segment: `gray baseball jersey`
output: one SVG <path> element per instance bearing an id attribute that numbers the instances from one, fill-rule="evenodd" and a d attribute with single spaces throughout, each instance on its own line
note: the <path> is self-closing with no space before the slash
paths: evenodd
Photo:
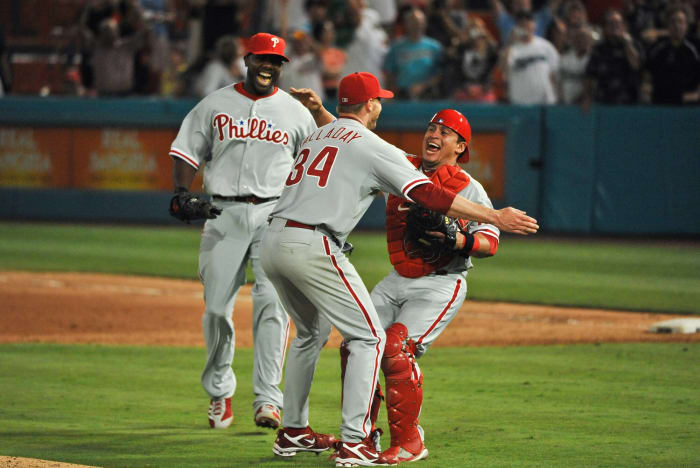
<path id="1" fill-rule="evenodd" d="M 204 167 L 204 188 L 207 193 L 225 196 L 254 195 L 263 198 L 279 196 L 282 190 L 284 180 L 288 175 L 294 153 L 302 139 L 315 130 L 316 125 L 311 115 L 302 104 L 281 89 L 271 95 L 262 98 L 251 95 L 244 90 L 242 84 L 238 83 L 218 90 L 201 100 L 186 116 L 178 134 L 171 147 L 170 155 L 181 159 L 196 168 Z"/>
<path id="2" fill-rule="evenodd" d="M 222 215 L 205 223 L 202 233 L 199 258 L 199 273 L 204 286 L 205 312 L 203 318 L 203 329 L 207 350 L 207 359 L 202 376 L 203 387 L 212 398 L 230 397 L 235 393 L 236 381 L 232 367 L 235 339 L 232 312 L 238 290 L 245 282 L 246 264 L 251 261 L 256 281 L 252 289 L 254 354 L 253 389 L 256 396 L 253 405 L 256 409 L 265 404 L 282 406 L 282 394 L 279 388 L 289 327 L 288 316 L 282 308 L 275 290 L 259 264 L 260 241 L 267 226 L 267 220 L 291 167 L 294 153 L 304 137 L 317 129 L 312 116 L 298 101 L 279 89 L 270 95 L 262 97 L 249 95 L 240 83 L 217 90 L 201 100 L 187 115 L 171 148 L 170 155 L 183 160 L 197 169 L 204 168 L 204 188 L 207 193 L 227 197 L 253 195 L 270 201 L 256 204 L 214 198 L 213 202 L 224 211 Z"/>
<path id="3" fill-rule="evenodd" d="M 383 140 L 356 120 L 348 118 L 341 118 L 331 124 L 321 127 L 305 138 L 286 182 L 284 191 L 272 214 L 273 217 L 281 217 L 320 227 L 343 242 L 366 211 L 379 191 L 405 196 L 409 190 L 423 183 L 429 183 L 428 178 L 407 161 L 403 151 Z"/>
<path id="4" fill-rule="evenodd" d="M 343 442 L 358 442 L 368 436 L 371 429 L 370 410 L 385 342 L 385 335 L 366 288 L 354 267 L 339 248 L 369 206 L 376 193 L 381 190 L 404 196 L 413 187 L 430 181 L 405 159 L 404 152 L 385 142 L 359 122 L 349 118 L 341 118 L 335 122 L 320 128 L 305 139 L 300 148 L 280 199 L 273 212 L 270 227 L 264 238 L 261 253 L 262 266 L 275 286 L 282 302 L 295 323 L 297 335 L 290 348 L 286 366 L 283 426 L 302 427 L 308 425 L 308 394 L 321 347 L 329 332 L 328 321 L 341 333 L 350 352 L 344 381 L 341 435 Z"/>

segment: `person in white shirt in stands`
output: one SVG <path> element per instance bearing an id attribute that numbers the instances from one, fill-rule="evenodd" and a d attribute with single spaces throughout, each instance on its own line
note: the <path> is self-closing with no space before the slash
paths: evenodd
<path id="1" fill-rule="evenodd" d="M 507 84 L 509 102 L 515 104 L 553 104 L 557 102 L 557 79 L 560 57 L 553 45 L 545 39 L 535 36 L 535 23 L 531 12 L 523 11 L 516 14 L 516 25 L 513 30 L 514 42 L 506 48 L 502 58 L 502 68 L 505 72 Z"/>

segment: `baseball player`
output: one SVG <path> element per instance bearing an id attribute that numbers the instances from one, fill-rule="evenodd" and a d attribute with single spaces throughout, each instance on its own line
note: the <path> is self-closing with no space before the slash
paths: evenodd
<path id="1" fill-rule="evenodd" d="M 467 270 L 472 267 L 471 257 L 489 257 L 497 252 L 500 230 L 493 224 L 462 220 L 454 224 L 455 230 L 441 233 L 437 230 L 424 231 L 420 228 L 423 212 L 405 198 L 388 195 L 386 213 L 387 240 L 390 259 L 395 268 L 372 290 L 371 298 L 388 338 L 381 366 L 385 377 L 387 412 L 392 445 L 383 453 L 386 457 L 397 462 L 415 461 L 427 457 L 428 452 L 423 442 L 423 431 L 419 424 L 423 390 L 423 376 L 416 362 L 453 319 L 465 300 Z M 435 184 L 445 187 L 474 202 L 488 207 L 492 205 L 482 185 L 457 165 L 457 161 L 466 163 L 469 158 L 470 125 L 462 114 L 452 109 L 443 109 L 432 118 L 424 135 L 422 157 L 409 157 L 410 161 Z"/>
<path id="2" fill-rule="evenodd" d="M 246 265 L 250 259 L 256 280 L 251 292 L 253 300 L 254 367 L 253 371 L 254 421 L 259 426 L 275 428 L 279 426 L 282 394 L 279 388 L 289 328 L 288 317 L 259 262 L 260 242 L 270 214 L 279 196 L 292 164 L 294 152 L 303 139 L 317 128 L 312 116 L 300 103 L 276 86 L 284 62 L 288 61 L 284 54 L 285 40 L 265 32 L 250 37 L 248 55 L 244 58 L 247 72 L 244 82 L 229 85 L 206 96 L 186 116 L 170 150 L 174 163 L 175 196 L 171 202 L 171 214 L 184 220 L 208 218 L 202 231 L 199 256 L 199 274 L 204 286 L 205 311 L 202 320 L 207 356 L 201 382 L 210 399 L 209 423 L 212 428 L 227 428 L 232 421 L 231 399 L 236 389 L 236 379 L 232 367 L 235 339 L 232 315 L 237 293 L 245 281 Z M 198 169 L 204 169 L 204 189 L 211 197 L 213 206 L 188 192 Z"/>
<path id="3" fill-rule="evenodd" d="M 493 224 L 504 230 L 525 234 L 537 231 L 536 220 L 513 208 L 498 210 L 474 203 L 430 182 L 429 178 L 406 159 L 404 152 L 384 141 L 372 132 L 382 109 L 381 99 L 393 97 L 393 92 L 382 90 L 375 75 L 365 72 L 348 75 L 339 84 L 338 120 L 320 128 L 305 138 L 299 150 L 279 201 L 272 212 L 270 226 L 264 237 L 260 258 L 263 268 L 279 293 L 280 299 L 296 325 L 297 335 L 290 348 L 286 368 L 283 423 L 273 447 L 273 452 L 286 457 L 302 451 L 318 452 L 326 449 L 333 437 L 316 433 L 308 426 L 309 392 L 320 350 L 331 324 L 343 335 L 348 354 L 343 387 L 341 442 L 337 445 L 336 466 L 371 466 L 397 463 L 377 451 L 371 437 L 371 409 L 386 340 L 386 336 L 369 294 L 360 277 L 341 249 L 347 237 L 370 205 L 375 194 L 382 191 L 420 203 L 429 209 L 457 217 Z"/>

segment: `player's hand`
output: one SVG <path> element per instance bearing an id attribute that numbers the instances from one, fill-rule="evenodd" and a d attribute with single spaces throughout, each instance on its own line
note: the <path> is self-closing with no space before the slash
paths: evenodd
<path id="1" fill-rule="evenodd" d="M 289 91 L 290 94 L 298 100 L 308 109 L 312 112 L 320 110 L 322 106 L 322 101 L 318 95 L 310 88 L 301 88 L 297 89 L 292 87 Z"/>
<path id="2" fill-rule="evenodd" d="M 524 211 L 511 207 L 507 207 L 496 211 L 496 221 L 494 224 L 502 231 L 524 235 L 533 234 L 537 232 L 539 228 L 537 220 L 527 215 Z"/>
<path id="3" fill-rule="evenodd" d="M 455 232 L 455 241 L 454 250 L 463 250 L 465 243 L 465 236 L 460 232 Z M 439 239 L 445 239 L 446 235 L 444 233 L 437 231 L 426 231 L 426 234 Z"/>

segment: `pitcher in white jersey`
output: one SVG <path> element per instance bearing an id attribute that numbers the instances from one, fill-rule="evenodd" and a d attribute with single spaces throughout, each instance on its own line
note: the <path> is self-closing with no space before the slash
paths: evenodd
<path id="1" fill-rule="evenodd" d="M 386 336 L 367 289 L 351 263 L 341 250 L 348 235 L 356 225 L 379 191 L 403 197 L 449 215 L 493 224 L 507 231 L 525 234 L 538 230 L 536 220 L 511 207 L 498 211 L 469 201 L 453 192 L 434 185 L 406 159 L 403 151 L 384 141 L 373 132 L 382 109 L 381 99 L 394 96 L 391 92 L 381 89 L 377 78 L 368 73 L 355 73 L 344 77 L 339 86 L 338 120 L 320 128 L 305 138 L 299 150 L 279 201 L 272 213 L 270 227 L 263 239 L 261 263 L 296 326 L 297 334 L 290 348 L 286 366 L 283 422 L 273 448 L 276 455 L 289 456 L 301 451 L 318 452 L 325 448 L 316 445 L 328 437 L 314 433 L 309 426 L 309 392 L 321 347 L 330 331 L 329 321 L 343 336 L 348 352 L 346 371 L 343 387 L 341 442 L 337 445 L 336 466 L 371 466 L 397 463 L 377 452 L 372 437 L 372 403 L 385 344 Z"/>
<path id="2" fill-rule="evenodd" d="M 186 116 L 170 149 L 174 162 L 174 179 L 176 191 L 189 190 L 197 170 L 204 169 L 204 190 L 223 214 L 205 223 L 201 237 L 199 260 L 199 272 L 204 288 L 205 311 L 202 320 L 207 356 L 201 382 L 210 399 L 208 415 L 210 427 L 227 428 L 233 420 L 232 399 L 236 389 L 236 379 L 232 367 L 235 342 L 233 308 L 237 293 L 245 281 L 246 265 L 251 262 L 256 281 L 252 288 L 254 353 L 253 386 L 255 397 L 253 404 L 254 421 L 259 426 L 277 428 L 281 420 L 282 393 L 279 388 L 289 329 L 288 317 L 259 262 L 260 243 L 268 218 L 281 192 L 296 150 L 302 140 L 316 129 L 312 116 L 300 103 L 276 86 L 284 61 L 285 40 L 271 34 L 260 33 L 251 37 L 245 62 L 248 68 L 244 82 L 229 85 L 206 96 Z"/>

